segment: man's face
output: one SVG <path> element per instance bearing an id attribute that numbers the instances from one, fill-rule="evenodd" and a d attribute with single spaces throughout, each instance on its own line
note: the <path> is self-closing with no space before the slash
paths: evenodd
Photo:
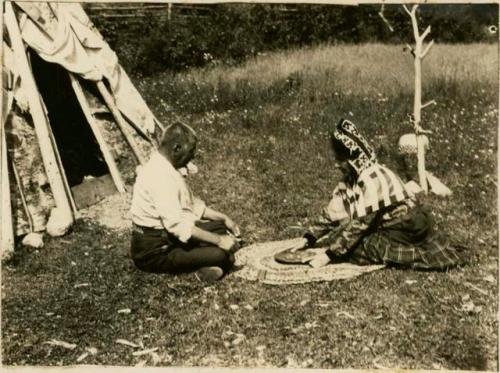
<path id="1" fill-rule="evenodd" d="M 184 167 L 194 158 L 196 151 L 196 141 L 191 142 L 180 145 L 174 149 L 174 153 L 172 161 L 173 162 L 173 166 L 177 169 Z"/>

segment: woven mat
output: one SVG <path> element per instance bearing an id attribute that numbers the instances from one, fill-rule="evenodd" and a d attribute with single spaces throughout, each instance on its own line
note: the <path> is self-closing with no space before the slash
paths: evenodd
<path id="1" fill-rule="evenodd" d="M 277 252 L 285 251 L 301 238 L 288 240 L 260 243 L 254 244 L 243 248 L 235 254 L 236 266 L 244 266 L 233 274 L 236 276 L 248 280 L 255 281 L 259 281 L 263 283 L 275 285 L 296 284 L 319 281 L 343 280 L 353 278 L 365 273 L 371 272 L 383 268 L 384 265 L 359 266 L 347 263 L 332 264 L 319 268 L 313 268 L 307 265 L 291 265 L 281 264 L 275 261 L 274 256 Z"/>

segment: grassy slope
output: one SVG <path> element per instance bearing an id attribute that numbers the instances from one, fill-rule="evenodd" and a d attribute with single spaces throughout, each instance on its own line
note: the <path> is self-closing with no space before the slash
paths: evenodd
<path id="1" fill-rule="evenodd" d="M 470 249 L 470 265 L 447 273 L 384 270 L 347 282 L 271 287 L 230 278 L 206 289 L 190 275 L 175 277 L 141 274 L 130 267 L 127 259 L 128 231 L 111 230 L 89 222 L 79 222 L 71 235 L 62 239 L 49 239 L 43 252 L 37 254 L 20 250 L 12 264 L 3 267 L 2 330 L 4 364 L 73 364 L 86 347 L 94 346 L 100 351 L 83 362 L 101 364 L 135 364 L 145 358 L 131 356 L 132 348 L 115 344 L 117 337 L 144 343 L 145 347 L 158 347 L 158 364 L 242 366 L 376 367 L 496 369 L 497 258 L 496 161 L 498 66 L 496 45 L 447 46 L 437 44 L 425 62 L 424 97 L 438 101 L 438 105 L 425 111 L 423 126 L 434 130 L 427 167 L 455 192 L 449 199 L 429 197 L 439 226 Z M 412 106 L 412 61 L 399 47 L 378 45 L 338 46 L 265 55 L 238 68 L 215 67 L 173 76 L 167 74 L 139 81 L 139 88 L 165 123 L 173 119 L 167 103 L 197 130 L 202 141 L 198 161 L 201 171 L 191 182 L 196 193 L 240 222 L 249 242 L 291 237 L 296 233 L 286 227 L 308 221 L 327 201 L 338 175 L 333 171 L 326 139 L 328 127 L 342 116 L 351 117 L 374 142 L 385 162 L 397 169 L 395 145 L 399 136 L 410 129 L 404 121 Z M 75 342 L 79 346 L 72 351 L 42 344 L 52 338 Z M 131 314 L 117 314 L 120 308 L 131 308 Z M 495 284 L 484 280 L 492 274 Z M 473 303 L 472 311 L 462 308 Z M 88 287 L 73 287 L 86 282 Z"/>

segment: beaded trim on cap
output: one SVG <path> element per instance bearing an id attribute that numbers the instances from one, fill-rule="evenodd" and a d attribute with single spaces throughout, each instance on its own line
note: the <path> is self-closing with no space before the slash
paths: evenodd
<path id="1" fill-rule="evenodd" d="M 358 153 L 357 157 L 348 161 L 349 163 L 354 169 L 359 176 L 364 170 L 377 163 L 377 158 L 372 148 L 359 132 L 354 124 L 348 120 L 342 119 L 332 133 L 333 137 L 343 143 L 343 144 L 349 151 L 351 155 Z"/>

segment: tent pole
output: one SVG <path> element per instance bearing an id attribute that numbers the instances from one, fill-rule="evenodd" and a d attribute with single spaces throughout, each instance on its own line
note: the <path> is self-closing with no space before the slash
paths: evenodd
<path id="1" fill-rule="evenodd" d="M 22 186 L 21 180 L 15 164 L 14 160 L 11 160 L 11 164 L 14 177 L 16 183 L 18 188 L 22 204 L 26 214 L 28 221 L 29 228 L 31 233 L 34 232 L 34 226 L 33 219 L 28 207 Z"/>
<path id="2" fill-rule="evenodd" d="M 4 124 L 3 119 L 0 128 L 0 142 L 1 176 L 1 196 L 0 219 L 0 234 L 0 251 L 2 260 L 7 258 L 14 252 L 14 230 L 13 226 L 9 177 L 7 157 L 7 148 L 5 136 Z M 2 99 L 6 99 L 3 96 Z"/>
<path id="3" fill-rule="evenodd" d="M 165 126 L 158 120 L 156 116 L 153 115 L 153 116 L 155 123 L 160 129 L 161 130 L 163 131 L 165 128 Z"/>
<path id="4" fill-rule="evenodd" d="M 78 211 L 70 188 L 67 179 L 65 170 L 61 160 L 60 155 L 55 138 L 53 134 L 52 128 L 50 126 L 48 127 L 49 131 L 50 139 L 55 153 L 56 159 L 58 163 L 58 167 L 62 175 L 62 179 L 64 184 L 64 187 L 70 203 L 72 209 L 75 214 Z"/>
<path id="5" fill-rule="evenodd" d="M 78 79 L 70 72 L 69 74 L 74 91 L 89 125 L 91 128 L 98 143 L 103 155 L 115 185 L 119 193 L 124 193 L 126 189 L 119 170 L 108 146 L 92 114 L 87 100 Z"/>
<path id="6" fill-rule="evenodd" d="M 65 190 L 67 195 L 72 209 L 75 214 L 78 211 L 70 188 L 68 184 L 65 170 L 61 160 L 60 155 L 55 138 L 53 134 L 52 128 L 48 125 L 49 134 L 52 146 L 58 163 L 58 167 L 61 173 L 64 185 Z M 41 95 L 39 95 L 40 100 L 45 116 L 46 122 L 49 123 L 48 115 L 48 111 Z"/>
<path id="7" fill-rule="evenodd" d="M 60 224 L 69 226 L 74 220 L 69 199 L 65 190 L 63 178 L 59 169 L 56 157 L 51 143 L 49 130 L 44 111 L 38 95 L 38 90 L 33 76 L 30 69 L 20 30 L 18 26 L 11 2 L 5 2 L 5 22 L 14 52 L 17 58 L 17 65 L 21 78 L 25 85 L 30 107 L 30 110 L 39 144 L 45 170 L 50 183 L 53 195 L 57 206 L 61 211 L 61 217 Z"/>
<path id="8" fill-rule="evenodd" d="M 97 87 L 106 104 L 111 112 L 121 131 L 134 154 L 140 164 L 144 164 L 146 161 L 140 150 L 131 135 L 127 133 L 126 128 L 127 124 L 115 103 L 113 98 L 104 84 L 102 80 L 97 82 Z"/>
<path id="9" fill-rule="evenodd" d="M 0 135 L 0 210 L 0 256 L 2 260 L 6 259 L 13 254 L 15 245 L 12 212 L 8 166 L 7 157 L 7 147 L 5 135 L 5 123 L 7 119 L 10 108 L 8 105 L 8 98 L 4 91 L 3 72 L 3 63 L 0 63 L 2 70 L 0 73 Z M 3 0 L 0 4 L 0 29 L 3 30 L 4 22 L 3 18 L 4 10 L 4 4 Z M 3 48 L 3 39 L 0 48 L 0 61 L 4 61 Z"/>

